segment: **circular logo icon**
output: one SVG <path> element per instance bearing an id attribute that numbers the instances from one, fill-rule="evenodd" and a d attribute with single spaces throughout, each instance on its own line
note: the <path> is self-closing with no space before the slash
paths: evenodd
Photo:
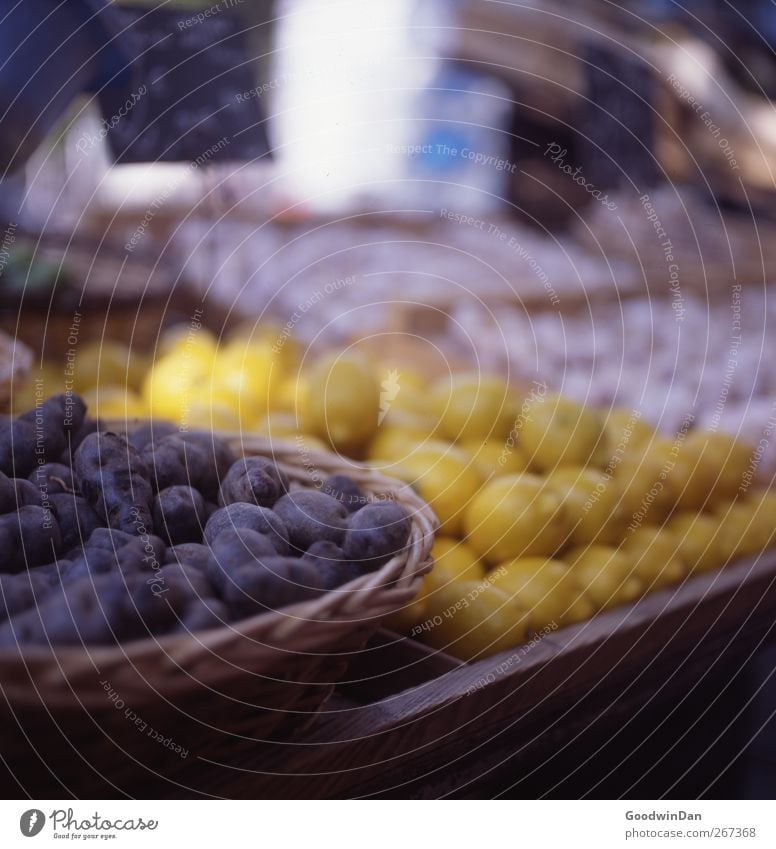
<path id="1" fill-rule="evenodd" d="M 23 835 L 30 837 L 38 835 L 42 829 L 45 823 L 45 815 L 38 809 L 31 809 L 26 811 L 21 815 L 20 822 L 20 829 Z"/>

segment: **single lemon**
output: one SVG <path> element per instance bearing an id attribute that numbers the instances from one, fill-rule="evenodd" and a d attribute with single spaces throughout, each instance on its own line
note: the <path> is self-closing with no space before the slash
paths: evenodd
<path id="1" fill-rule="evenodd" d="M 452 441 L 493 438 L 506 439 L 514 425 L 516 414 L 515 400 L 508 384 L 498 378 L 475 374 L 463 374 L 444 378 L 432 387 L 430 397 L 432 408 L 438 417 L 441 435 Z"/>
<path id="2" fill-rule="evenodd" d="M 387 378 L 388 382 L 396 382 L 400 389 L 396 401 L 403 395 L 406 390 L 412 390 L 411 396 L 415 398 L 423 397 L 427 400 L 422 402 L 423 407 L 428 405 L 428 390 L 429 380 L 425 375 L 413 368 L 400 363 L 390 362 L 386 359 L 378 358 L 374 359 L 370 358 L 375 370 L 383 380 Z"/>
<path id="3" fill-rule="evenodd" d="M 404 411 L 425 417 L 436 421 L 436 417 L 432 406 L 427 387 L 420 388 L 405 381 L 405 372 L 395 373 L 389 372 L 387 377 L 381 382 L 382 403 L 381 408 L 384 418 L 390 416 L 391 411 Z"/>
<path id="4" fill-rule="evenodd" d="M 242 348 L 271 353 L 274 363 L 284 372 L 288 372 L 296 366 L 301 358 L 302 346 L 291 334 L 290 329 L 286 326 L 282 326 L 272 321 L 262 321 L 257 324 L 243 323 L 230 332 L 228 338 L 228 347 L 236 349 Z"/>
<path id="5" fill-rule="evenodd" d="M 751 512 L 752 516 L 751 530 L 757 535 L 758 543 L 763 550 L 776 545 L 776 523 L 774 519 L 776 515 L 776 492 L 768 490 L 755 490 L 741 500 Z"/>
<path id="6" fill-rule="evenodd" d="M 769 511 L 760 519 L 756 518 L 759 512 L 752 505 L 743 499 L 718 505 L 715 517 L 718 524 L 717 540 L 720 548 L 721 556 L 725 556 L 725 561 L 732 559 L 760 554 L 772 543 L 773 527 L 773 514 Z M 770 527 L 768 523 L 766 515 L 770 515 Z"/>
<path id="7" fill-rule="evenodd" d="M 213 364 L 212 381 L 214 386 L 232 393 L 239 403 L 240 408 L 258 417 L 269 412 L 272 406 L 272 394 L 278 392 L 282 379 L 270 353 L 249 349 L 242 350 L 226 348 L 218 354 Z"/>
<path id="8" fill-rule="evenodd" d="M 308 386 L 306 379 L 301 373 L 295 372 L 280 379 L 278 384 L 277 391 L 273 391 L 270 396 L 270 401 L 274 409 L 291 412 L 298 414 L 304 405 Z"/>
<path id="9" fill-rule="evenodd" d="M 632 533 L 628 534 L 620 550 L 629 560 L 636 574 L 640 579 L 646 591 L 676 584 L 685 576 L 686 570 L 679 552 L 679 544 L 670 531 L 663 527 L 641 526 Z"/>
<path id="10" fill-rule="evenodd" d="M 742 482 L 742 475 L 748 468 L 752 452 L 751 446 L 726 434 L 692 430 L 680 444 L 674 474 L 679 506 L 683 509 L 698 509 L 711 506 L 725 499 L 732 499 Z"/>
<path id="11" fill-rule="evenodd" d="M 520 473 L 526 470 L 528 465 L 527 459 L 516 443 L 499 439 L 490 438 L 482 440 L 471 440 L 463 442 L 460 447 L 469 454 L 477 467 L 484 481 L 493 476 L 497 476 Z"/>
<path id="12" fill-rule="evenodd" d="M 548 485 L 553 488 L 561 495 L 571 528 L 570 540 L 573 545 L 582 545 L 594 542 L 616 545 L 621 541 L 630 515 L 619 488 L 613 478 L 597 470 L 583 467 L 559 466 L 547 475 Z"/>
<path id="13" fill-rule="evenodd" d="M 421 449 L 428 440 L 428 436 L 425 431 L 412 428 L 398 427 L 381 427 L 375 437 L 370 443 L 367 453 L 368 458 L 373 461 L 377 459 L 390 460 L 396 462 L 400 462 L 415 451 Z"/>
<path id="14" fill-rule="evenodd" d="M 182 423 L 188 428 L 232 432 L 240 432 L 242 428 L 242 423 L 238 412 L 231 406 L 218 402 L 206 403 L 194 399 L 189 405 Z"/>
<path id="15" fill-rule="evenodd" d="M 595 610 L 588 600 L 583 597 L 575 583 L 568 565 L 563 561 L 537 557 L 516 558 L 500 564 L 493 569 L 489 576 L 495 586 L 510 595 L 519 606 L 527 611 L 527 622 L 530 630 L 537 631 L 548 626 L 559 627 L 589 618 Z"/>
<path id="16" fill-rule="evenodd" d="M 298 421 L 296 417 L 293 413 L 282 411 L 277 411 L 268 414 L 258 419 L 254 425 L 254 429 L 257 433 L 278 438 L 286 438 L 296 436 L 300 430 Z"/>
<path id="17" fill-rule="evenodd" d="M 52 361 L 46 361 L 39 367 L 34 367 L 23 381 L 16 379 L 12 383 L 8 408 L 8 412 L 15 416 L 34 409 L 39 402 L 51 396 L 65 392 L 67 387 L 67 379 L 63 367 Z"/>
<path id="18" fill-rule="evenodd" d="M 567 538 L 569 528 L 561 497 L 553 490 L 546 487 L 543 479 L 527 473 L 496 478 L 488 482 L 472 500 L 465 514 L 464 527 L 466 541 L 488 562 L 493 564 L 519 557 L 538 555 L 551 555 L 563 545 Z"/>
<path id="19" fill-rule="evenodd" d="M 80 394 L 98 385 L 108 385 L 136 390 L 140 388 L 149 366 L 149 359 L 138 352 L 137 348 L 132 350 L 123 344 L 106 340 L 104 341 L 92 341 L 75 348 L 72 363 L 73 386 Z"/>
<path id="20" fill-rule="evenodd" d="M 382 411 L 379 420 L 379 430 L 400 428 L 416 430 L 425 434 L 426 439 L 432 437 L 438 429 L 437 424 L 433 416 L 421 411 L 404 407 L 391 406 L 387 411 Z"/>
<path id="21" fill-rule="evenodd" d="M 453 537 L 443 536 L 436 536 L 431 553 L 434 561 L 433 569 L 426 577 L 428 588 L 435 589 L 452 581 L 468 580 L 480 581 L 485 578 L 485 569 L 476 552 L 463 542 Z"/>
<path id="22" fill-rule="evenodd" d="M 598 460 L 602 438 L 603 422 L 598 412 L 582 406 L 566 398 L 551 393 L 528 400 L 523 406 L 518 433 L 518 443 L 528 458 L 531 467 L 541 471 L 547 471 L 559 465 L 587 466 L 593 459 Z"/>
<path id="23" fill-rule="evenodd" d="M 209 379 L 204 373 L 200 379 L 195 381 L 188 391 L 186 398 L 186 409 L 194 404 L 200 407 L 216 404 L 222 405 L 231 409 L 241 418 L 246 425 L 252 424 L 256 417 L 256 412 L 254 408 L 248 405 L 230 388 Z"/>
<path id="24" fill-rule="evenodd" d="M 643 419 L 638 411 L 621 408 L 615 408 L 606 413 L 604 427 L 608 448 L 613 462 L 631 452 L 635 448 L 647 446 L 656 436 L 656 432 L 653 426 Z"/>
<path id="25" fill-rule="evenodd" d="M 611 547 L 598 545 L 592 545 L 571 550 L 565 553 L 564 558 L 569 563 L 573 579 L 579 588 L 596 608 L 605 609 L 633 601 L 641 596 L 643 585 L 625 555 L 620 551 Z"/>
<path id="26" fill-rule="evenodd" d="M 171 355 L 155 360 L 144 381 L 142 395 L 154 417 L 165 419 L 178 423 L 184 423 L 195 394 L 208 379 L 207 367 L 196 361 L 176 355 Z"/>
<path id="27" fill-rule="evenodd" d="M 662 522 L 676 505 L 677 493 L 675 487 L 676 475 L 672 474 L 675 465 L 676 455 L 675 445 L 669 440 L 655 439 L 645 446 L 637 446 L 633 453 L 625 456 L 614 472 L 613 479 L 621 494 L 623 507 L 628 515 L 628 523 L 639 525 L 645 522 L 654 524 Z"/>
<path id="28" fill-rule="evenodd" d="M 401 459 L 397 466 L 385 469 L 386 474 L 396 476 L 410 484 L 431 507 L 439 519 L 443 533 L 449 535 L 460 534 L 463 524 L 463 517 L 466 507 L 481 486 L 481 477 L 470 457 L 456 447 L 442 441 L 429 441 Z"/>
<path id="29" fill-rule="evenodd" d="M 369 367 L 355 357 L 346 355 L 331 355 L 320 359 L 310 370 L 307 376 L 308 387 L 301 410 L 301 422 L 304 429 L 329 442 L 337 451 L 350 455 L 360 455 L 377 431 L 380 402 L 380 390 L 378 381 Z"/>
<path id="30" fill-rule="evenodd" d="M 90 415 L 104 419 L 117 419 L 122 420 L 148 417 L 148 407 L 144 399 L 135 393 L 120 386 L 103 385 L 84 392 L 82 396 L 87 405 Z"/>
<path id="31" fill-rule="evenodd" d="M 207 366 L 211 365 L 218 351 L 218 339 L 212 332 L 202 325 L 190 323 L 181 323 L 166 329 L 160 335 L 155 355 L 157 359 L 170 355 L 179 356 L 184 360 L 195 361 L 202 366 Z"/>
<path id="32" fill-rule="evenodd" d="M 725 558 L 721 556 L 716 536 L 718 528 L 718 522 L 708 514 L 696 513 L 692 511 L 681 511 L 672 515 L 667 527 L 676 542 L 678 556 L 688 572 L 698 571 L 702 572 L 716 569 L 723 565 Z"/>
<path id="33" fill-rule="evenodd" d="M 526 613 L 505 594 L 486 580 L 481 582 L 469 581 L 452 582 L 429 596 L 428 617 L 422 625 L 424 640 L 435 648 L 449 653 L 464 660 L 480 659 L 513 647 L 525 640 L 527 630 Z"/>

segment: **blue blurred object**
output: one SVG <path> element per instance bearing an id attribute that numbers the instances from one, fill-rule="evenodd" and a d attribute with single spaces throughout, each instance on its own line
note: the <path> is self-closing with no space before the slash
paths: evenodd
<path id="1" fill-rule="evenodd" d="M 106 86 L 129 86 L 131 74 L 127 56 L 122 49 L 113 10 L 105 0 L 0 0 L 0 162 L 0 178 L 23 165 L 65 111 L 74 98 L 82 92 L 94 92 Z"/>

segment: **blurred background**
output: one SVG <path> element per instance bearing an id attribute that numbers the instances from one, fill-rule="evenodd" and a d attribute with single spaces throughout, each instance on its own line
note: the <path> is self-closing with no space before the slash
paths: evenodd
<path id="1" fill-rule="evenodd" d="M 650 405 L 655 423 L 673 432 L 691 405 L 702 420 L 714 415 L 728 360 L 731 286 L 744 285 L 740 315 L 747 331 L 723 414 L 728 427 L 753 437 L 769 420 L 772 380 L 761 364 L 772 352 L 763 319 L 773 308 L 765 296 L 775 259 L 773 173 L 776 139 L 773 6 L 768 2 L 583 2 L 579 4 L 389 0 L 319 3 L 302 0 L 104 4 L 93 2 L 111 35 L 102 35 L 99 81 L 58 110 L 52 97 L 41 110 L 56 119 L 35 148 L 8 154 L 0 199 L 5 219 L 13 224 L 2 290 L 28 293 L 52 280 L 48 260 L 86 289 L 106 287 L 116 297 L 128 291 L 205 291 L 226 310 L 274 316 L 282 325 L 322 284 L 357 275 L 358 285 L 341 286 L 295 322 L 294 333 L 305 341 L 342 341 L 367 330 L 421 328 L 467 359 L 529 378 L 541 377 L 578 400 Z M 23 73 L 51 81 L 54 58 Z M 27 273 L 33 243 L 37 273 Z M 15 300 L 6 311 L 13 323 L 18 312 Z"/>
<path id="2" fill-rule="evenodd" d="M 776 270 L 776 8 L 771 0 L 579 0 L 574 4 L 545 0 L 241 0 L 111 3 L 87 0 L 41 2 L 19 4 L 4 20 L 3 151 L 0 167 L 0 316 L 3 329 L 32 354 L 17 353 L 17 364 L 34 370 L 63 351 L 74 313 L 87 316 L 83 339 L 121 339 L 151 353 L 164 329 L 196 314 L 217 336 L 243 321 L 283 328 L 306 350 L 378 345 L 436 375 L 458 362 L 526 384 L 538 380 L 578 402 L 639 410 L 660 432 L 675 434 L 689 412 L 697 424 L 763 443 L 762 471 L 776 472 L 776 452 L 770 438 L 776 423 L 776 337 L 772 332 Z M 706 728 L 676 742 L 658 708 L 625 744 L 607 754 L 599 773 L 567 780 L 569 761 L 588 757 L 580 748 L 536 779 L 571 796 L 594 785 L 603 796 L 630 782 L 637 795 L 762 794 L 775 773 L 773 658 L 762 653 L 736 671 L 743 689 L 712 676 L 677 713 L 677 726 L 688 728 L 701 703 L 715 702 Z M 638 739 L 649 733 L 673 756 L 660 780 L 639 759 Z M 584 745 L 597 750 L 605 745 L 590 735 Z"/>

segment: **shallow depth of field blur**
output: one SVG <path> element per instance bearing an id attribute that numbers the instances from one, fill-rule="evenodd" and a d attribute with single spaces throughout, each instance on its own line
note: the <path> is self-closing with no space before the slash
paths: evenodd
<path id="1" fill-rule="evenodd" d="M 479 660 L 553 631 L 768 551 L 773 543 L 776 407 L 776 12 L 768 0 L 668 3 L 660 0 L 506 3 L 441 0 L 222 0 L 219 4 L 178 0 L 178 36 L 228 41 L 247 88 L 219 88 L 220 103 L 189 101 L 178 128 L 189 152 L 176 161 L 164 153 L 174 136 L 148 136 L 149 161 L 117 164 L 111 137 L 142 116 L 170 80 L 162 64 L 130 82 L 118 114 L 90 93 L 73 102 L 23 168 L 4 176 L 0 200 L 0 328 L 18 345 L 6 412 L 19 414 L 49 395 L 74 389 L 103 421 L 122 424 L 163 418 L 184 429 L 256 434 L 296 446 L 300 463 L 314 465 L 316 452 L 335 451 L 347 463 L 366 463 L 409 486 L 431 505 L 440 522 L 431 571 L 414 602 L 387 619 L 387 628 L 462 661 Z M 240 46 L 216 30 L 228 20 L 239 25 Z M 267 151 L 247 157 L 242 142 L 255 136 Z M 246 124 L 230 136 L 214 112 Z"/>

